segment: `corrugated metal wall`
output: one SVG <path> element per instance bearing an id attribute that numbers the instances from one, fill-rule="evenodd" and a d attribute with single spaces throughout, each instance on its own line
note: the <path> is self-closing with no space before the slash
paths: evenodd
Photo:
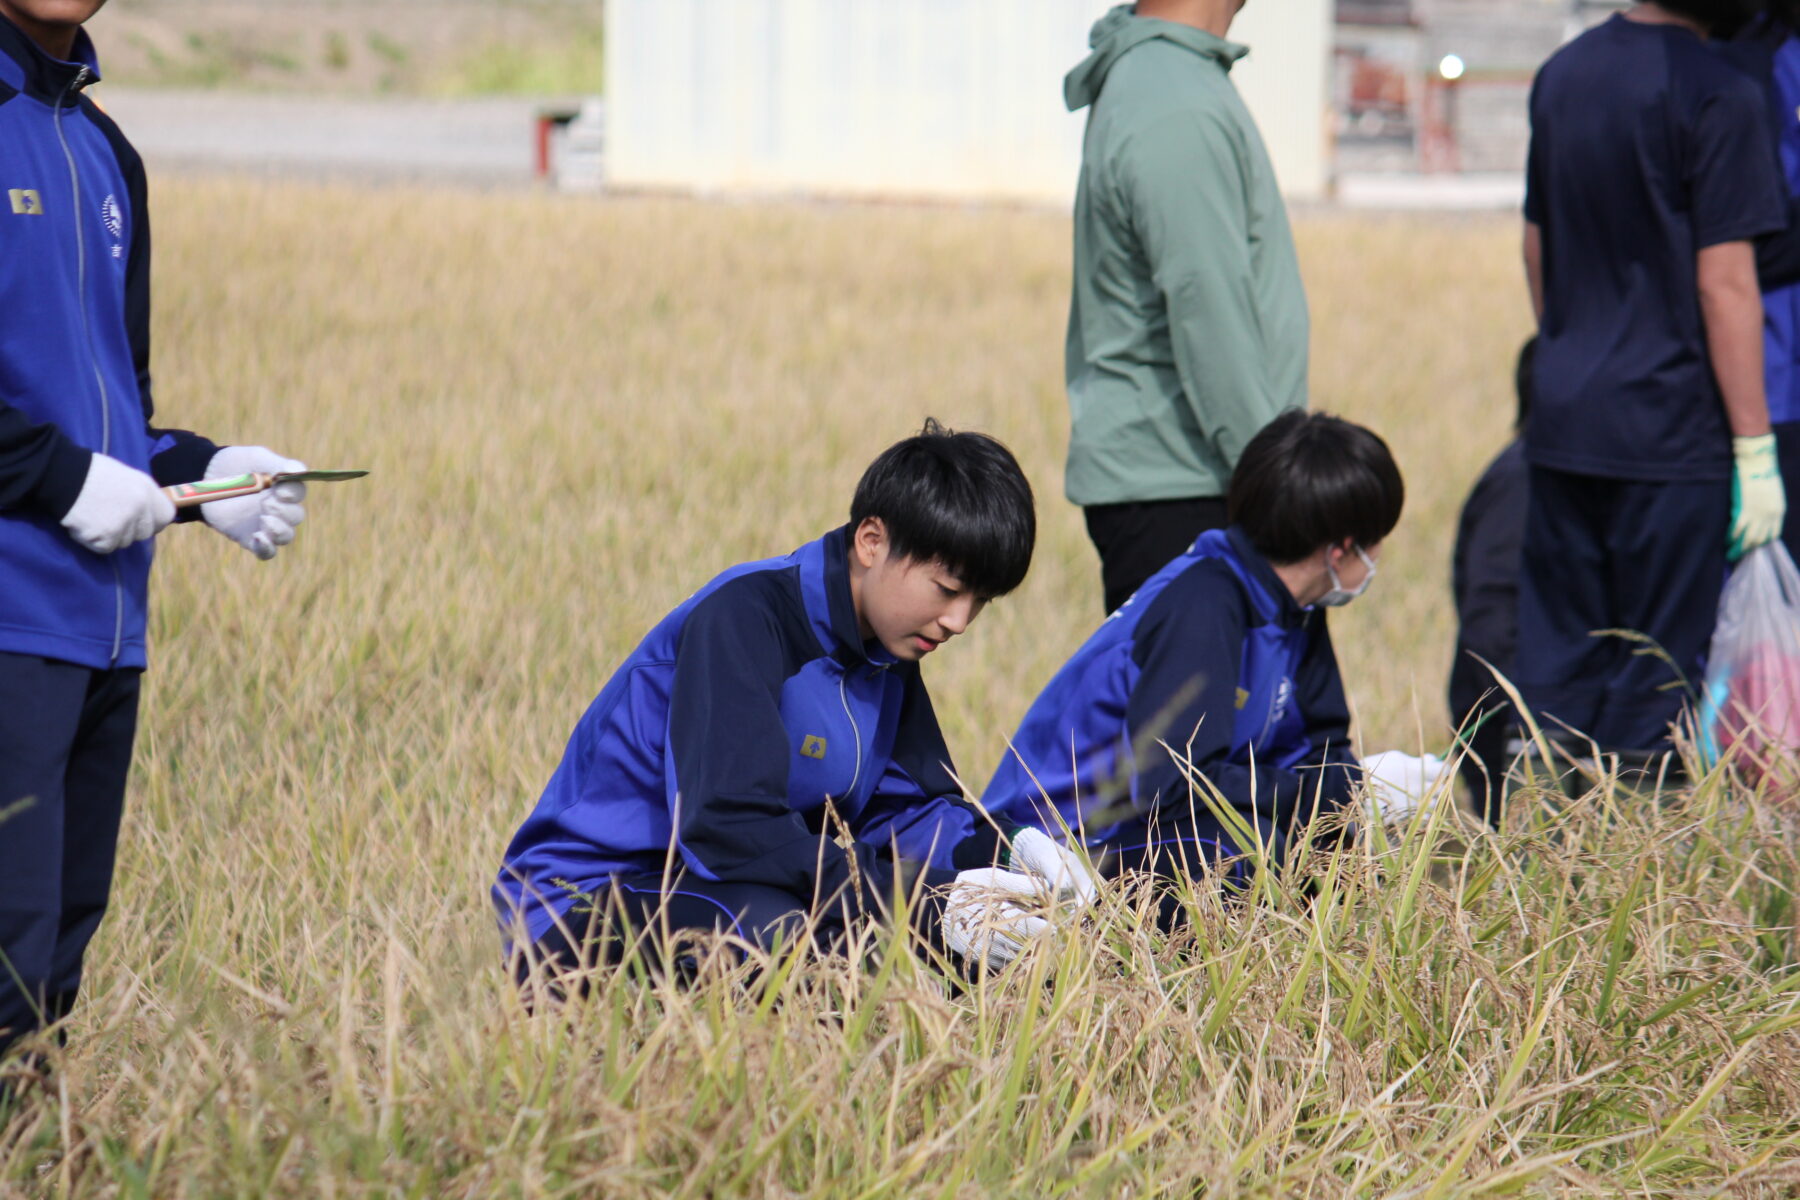
<path id="1" fill-rule="evenodd" d="M 607 0 L 607 175 L 614 184 L 733 191 L 990 198 L 1067 204 L 1072 196 L 1083 122 L 1061 103 L 1061 77 L 1085 52 L 1088 27 L 1109 5 L 1095 0 Z M 1316 195 L 1325 188 L 1327 79 L 1330 27 L 1329 0 L 1258 0 L 1248 6 L 1231 33 L 1254 49 L 1233 74 L 1261 124 L 1285 186 L 1294 195 Z"/>

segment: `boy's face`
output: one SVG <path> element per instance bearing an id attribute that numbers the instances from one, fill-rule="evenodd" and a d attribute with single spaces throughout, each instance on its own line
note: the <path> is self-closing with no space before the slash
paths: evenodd
<path id="1" fill-rule="evenodd" d="M 1354 543 L 1346 540 L 1345 544 L 1328 548 L 1326 552 L 1328 562 L 1336 573 L 1340 585 L 1346 590 L 1355 591 L 1365 586 L 1372 577 L 1371 563 L 1378 563 L 1381 555 L 1382 543 L 1378 542 L 1363 549 L 1360 555 Z"/>
<path id="2" fill-rule="evenodd" d="M 903 661 L 918 661 L 953 636 L 962 633 L 987 604 L 988 598 L 976 595 L 942 564 L 891 555 L 884 526 L 878 518 L 868 518 L 855 532 L 852 551 L 853 579 L 853 589 L 863 636 L 877 640 L 890 654 Z"/>

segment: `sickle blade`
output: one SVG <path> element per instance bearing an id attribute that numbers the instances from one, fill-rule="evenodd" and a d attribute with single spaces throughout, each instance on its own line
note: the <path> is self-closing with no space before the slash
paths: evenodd
<path id="1" fill-rule="evenodd" d="M 368 475 L 370 471 L 359 469 L 321 470 L 294 472 L 273 474 L 272 479 L 274 483 L 293 481 L 298 482 L 332 482 L 356 479 Z"/>

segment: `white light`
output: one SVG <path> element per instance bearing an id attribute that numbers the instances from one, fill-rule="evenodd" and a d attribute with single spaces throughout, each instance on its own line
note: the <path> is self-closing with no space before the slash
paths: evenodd
<path id="1" fill-rule="evenodd" d="M 1441 59 L 1438 65 L 1438 71 L 1444 80 L 1453 81 L 1458 79 L 1464 74 L 1465 68 L 1464 61 L 1458 56 L 1454 54 L 1448 54 Z"/>

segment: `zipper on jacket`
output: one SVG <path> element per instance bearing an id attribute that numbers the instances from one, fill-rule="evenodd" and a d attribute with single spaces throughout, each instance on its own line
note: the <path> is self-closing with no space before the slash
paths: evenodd
<path id="1" fill-rule="evenodd" d="M 59 96 L 53 112 L 53 124 L 70 174 L 77 258 L 77 301 L 81 314 L 84 336 L 97 387 L 102 419 L 102 444 L 100 453 L 110 454 L 111 419 L 108 391 L 94 342 L 91 315 L 88 304 L 87 271 L 80 177 L 76 161 L 68 144 L 62 123 L 65 102 L 71 93 L 82 89 L 90 79 L 90 70 L 85 65 L 80 67 Z M 115 590 L 115 626 L 111 658 L 115 664 L 121 654 L 124 617 L 124 590 L 121 570 L 116 559 L 109 555 Z"/>
<path id="2" fill-rule="evenodd" d="M 110 415 L 106 385 L 93 340 L 91 317 L 87 304 L 87 273 L 81 191 L 79 171 L 62 126 L 64 103 L 71 92 L 79 90 L 87 82 L 89 71 L 83 65 L 65 87 L 53 112 L 53 123 L 70 174 L 77 251 L 78 303 L 82 316 L 84 335 L 101 403 L 102 427 L 102 453 L 110 453 Z"/>
<path id="3" fill-rule="evenodd" d="M 840 701 L 851 726 L 855 745 L 855 758 L 852 780 L 844 795 L 846 801 L 854 799 L 861 772 L 863 757 L 859 727 L 847 698 L 848 668 L 840 671 Z"/>

